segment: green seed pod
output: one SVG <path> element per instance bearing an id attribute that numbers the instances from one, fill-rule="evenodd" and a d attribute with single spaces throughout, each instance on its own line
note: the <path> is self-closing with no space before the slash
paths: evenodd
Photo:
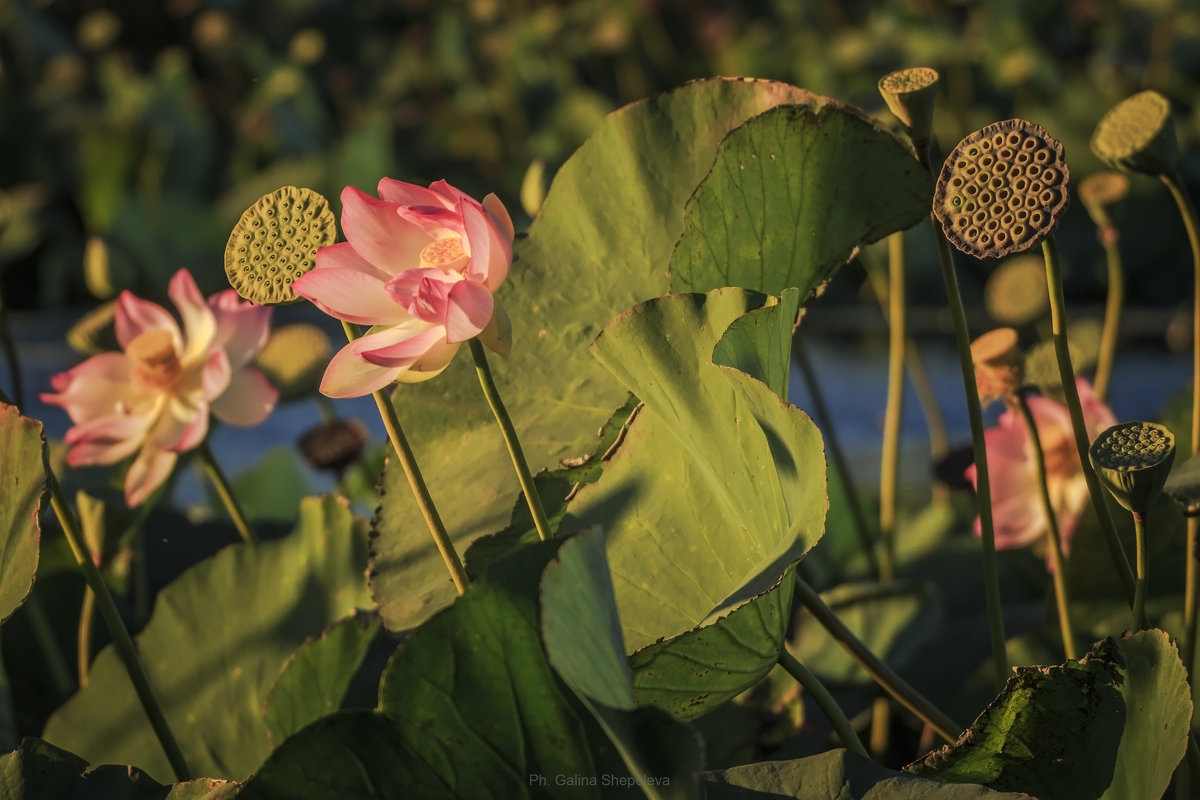
<path id="1" fill-rule="evenodd" d="M 279 402 L 286 402 L 313 395 L 318 391 L 321 379 L 332 353 L 332 346 L 324 331 L 313 325 L 300 323 L 281 326 L 272 330 L 269 338 L 256 360 L 256 366 L 263 371 L 270 383 L 279 390 Z"/>
<path id="2" fill-rule="evenodd" d="M 1194 455 L 1184 461 L 1175 468 L 1164 486 L 1163 492 L 1181 505 L 1186 516 L 1200 516 L 1200 455 Z"/>
<path id="3" fill-rule="evenodd" d="M 932 132 L 933 116 L 936 97 L 936 85 L 939 79 L 938 73 L 931 68 L 918 67 L 891 72 L 879 81 L 878 88 L 889 109 L 905 125 L 911 138 L 918 143 L 927 142 Z"/>
<path id="4" fill-rule="evenodd" d="M 315 251 L 336 241 L 336 223 L 325 197 L 309 189 L 286 186 L 262 197 L 245 211 L 233 229 L 226 245 L 224 262 L 227 279 L 241 297 L 266 306 L 296 302 L 300 299 L 292 289 L 292 283 L 315 265 Z"/>
<path id="5" fill-rule="evenodd" d="M 1003 262 L 989 277 L 985 287 L 985 305 L 992 318 L 1002 324 L 1017 327 L 1033 322 L 1045 314 L 1049 307 L 1049 298 L 1046 281 L 1044 262 L 1039 255 L 1020 255 Z"/>
<path id="6" fill-rule="evenodd" d="M 1051 234 L 1068 202 L 1069 171 L 1063 157 L 1063 145 L 1040 126 L 1022 119 L 1012 119 L 987 126 L 963 139 L 948 156 L 939 175 L 932 210 L 941 223 L 947 239 L 960 250 L 978 258 L 996 258 L 1030 249 Z"/>
<path id="7" fill-rule="evenodd" d="M 1178 149 L 1169 100 L 1157 92 L 1148 90 L 1136 94 L 1117 104 L 1100 120 L 1093 134 L 1090 145 L 1094 154 L 1111 166 L 1126 172 L 1135 172 L 1154 176 L 1174 173 L 1178 156 Z"/>
<path id="8" fill-rule="evenodd" d="M 1138 517 L 1144 517 L 1163 488 L 1171 470 L 1175 452 L 1174 436 L 1164 425 L 1147 422 L 1130 422 L 1112 426 L 1100 434 L 1089 448 L 1089 457 L 1098 475 L 1115 499 L 1125 508 Z"/>

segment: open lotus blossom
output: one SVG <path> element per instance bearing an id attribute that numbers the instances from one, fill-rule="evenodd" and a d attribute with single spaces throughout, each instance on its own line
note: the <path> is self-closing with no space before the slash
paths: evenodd
<path id="1" fill-rule="evenodd" d="M 1047 528 L 1029 435 L 1022 414 L 1010 409 L 1001 415 L 996 426 L 985 432 L 996 544 L 997 549 L 1019 548 L 1040 541 Z M 1044 454 L 1048 490 L 1057 520 L 1065 555 L 1077 523 L 1090 499 L 1077 450 L 1067 407 L 1046 397 L 1030 397 L 1027 401 L 1036 423 Z M 1087 381 L 1081 379 L 1076 382 L 1090 441 L 1116 421 L 1112 411 L 1096 397 Z M 977 472 L 973 465 L 965 471 L 974 486 Z M 980 524 L 976 520 L 975 532 L 980 534 Z"/>
<path id="2" fill-rule="evenodd" d="M 505 280 L 511 264 L 514 229 L 507 211 L 495 195 L 489 195 L 480 203 L 442 180 L 424 187 L 385 178 L 378 183 L 378 199 L 350 186 L 343 191 L 341 225 L 347 241 L 318 249 L 315 268 L 293 283 L 295 291 L 332 316 L 348 322 L 372 326 L 365 335 L 344 347 L 329 363 L 320 390 L 331 398 L 366 395 L 393 382 L 418 382 L 432 378 L 446 368 L 461 343 L 475 337 L 497 352 L 507 353 L 508 319 L 492 296 Z"/>
<path id="3" fill-rule="evenodd" d="M 270 309 L 241 301 L 232 289 L 220 293 L 205 301 L 191 275 L 182 269 L 170 281 L 168 294 L 180 313 L 183 328 L 165 308 L 124 291 L 118 298 L 115 317 L 116 336 L 123 351 L 99 354 L 51 380 L 56 393 L 41 395 L 42 401 L 63 407 L 75 423 L 66 435 L 69 466 L 112 464 L 136 454 L 125 478 L 124 494 L 130 507 L 141 504 L 171 473 L 179 453 L 198 446 L 207 435 L 210 412 L 226 423 L 242 426 L 258 424 L 273 410 L 278 394 L 259 370 L 247 365 L 264 345 L 269 331 Z"/>

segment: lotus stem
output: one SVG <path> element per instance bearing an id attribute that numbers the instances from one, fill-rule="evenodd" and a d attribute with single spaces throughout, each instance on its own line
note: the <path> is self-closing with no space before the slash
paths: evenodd
<path id="1" fill-rule="evenodd" d="M 1040 498 L 1046 521 L 1053 575 L 1053 584 L 1057 614 L 1066 658 L 1071 661 L 1077 658 L 1069 610 L 1069 599 L 1065 576 L 1065 561 L 1061 537 L 1046 478 L 1045 456 L 1036 424 L 1025 395 L 1017 391 L 1015 398 L 1029 434 Z"/>
<path id="2" fill-rule="evenodd" d="M 184 756 L 171 730 L 131 638 L 121 619 L 108 587 L 91 557 L 77 520 L 54 473 L 48 470 L 46 475 L 51 495 L 51 503 L 72 551 L 87 584 L 95 596 L 97 606 L 112 638 L 114 647 L 127 672 L 139 701 L 175 775 L 176 780 L 181 782 L 190 780 L 192 776 Z"/>
<path id="3" fill-rule="evenodd" d="M 1007 681 L 1009 670 L 999 583 L 989 475 L 981 404 L 976 384 L 966 315 L 948 241 L 936 217 L 930 216 L 937 246 L 941 271 L 952 316 L 972 438 L 983 555 L 984 585 L 995 679 L 1001 688 Z M 928 147 L 919 154 L 922 165 L 930 171 L 929 151 Z"/>
<path id="4" fill-rule="evenodd" d="M 1147 582 L 1148 558 L 1146 528 L 1146 521 L 1148 514 L 1133 513 L 1135 531 L 1136 553 L 1136 574 L 1135 593 L 1132 608 L 1130 629 L 1135 632 L 1142 629 L 1145 616 L 1145 604 L 1147 593 Z"/>
<path id="5" fill-rule="evenodd" d="M 892 670 L 849 630 L 832 609 L 828 607 L 813 588 L 797 576 L 796 581 L 796 593 L 801 602 L 834 639 L 854 658 L 889 695 L 931 727 L 947 742 L 954 743 L 963 729 Z"/>
<path id="6" fill-rule="evenodd" d="M 1106 401 L 1108 388 L 1110 384 L 1121 314 L 1124 300 L 1124 281 L 1122 260 L 1114 229 L 1111 225 L 1101 231 L 1107 264 L 1107 291 L 1105 313 L 1094 383 L 1093 387 L 1097 397 Z"/>
<path id="7" fill-rule="evenodd" d="M 779 663 L 801 686 L 806 693 L 815 701 L 832 725 L 844 747 L 866 758 L 870 756 L 844 712 L 827 689 L 814 674 L 785 647 L 781 649 Z"/>
<path id="8" fill-rule="evenodd" d="M 212 482 L 236 529 L 246 544 L 255 544 L 257 540 L 233 491 L 230 482 L 217 461 L 209 443 L 206 439 L 198 446 L 197 451 L 209 478 Z"/>
<path id="9" fill-rule="evenodd" d="M 889 332 L 888 384 L 881 457 L 880 498 L 881 581 L 894 580 L 896 567 L 896 530 L 897 480 L 904 395 L 904 363 L 906 332 L 906 309 L 904 243 L 903 233 L 897 231 L 888 237 L 889 278 L 888 282 Z"/>
<path id="10" fill-rule="evenodd" d="M 873 539 L 866 518 L 859 501 L 859 494 L 838 437 L 814 367 L 802 339 L 794 338 L 793 350 L 810 395 L 816 420 L 821 427 L 830 457 L 841 479 L 854 527 L 862 550 L 868 561 L 872 576 L 879 580 L 881 568 Z"/>
<path id="11" fill-rule="evenodd" d="M 532 477 L 515 428 L 507 412 L 493 378 L 483 346 L 476 337 L 468 342 L 483 393 L 494 414 L 500 428 L 516 474 L 540 539 L 546 542 L 552 535 L 539 493 Z"/>
<path id="12" fill-rule="evenodd" d="M 77 636 L 77 657 L 78 679 L 80 687 L 85 687 L 88 683 L 89 677 L 91 646 L 91 629 L 95 607 L 95 592 L 89 587 L 85 586 L 81 607 Z"/>
<path id="13" fill-rule="evenodd" d="M 386 392 L 381 389 L 372 394 L 391 443 L 407 479 L 419 509 L 428 527 L 435 544 L 460 595 L 465 594 L 469 581 L 461 560 L 448 534 L 417 465 L 415 456 L 403 432 L 395 408 Z M 353 341 L 361 336 L 357 326 L 343 321 L 343 328 L 349 341 Z"/>
<path id="14" fill-rule="evenodd" d="M 1042 242 L 1051 312 L 1052 335 L 1061 382 L 1072 425 L 1077 450 L 1093 506 L 1100 521 L 1110 553 L 1128 601 L 1133 603 L 1135 591 L 1134 576 L 1105 498 L 1105 494 L 1092 466 L 1088 453 L 1090 443 L 1069 351 L 1066 329 L 1065 303 L 1060 263 L 1053 235 L 1046 237 Z"/>

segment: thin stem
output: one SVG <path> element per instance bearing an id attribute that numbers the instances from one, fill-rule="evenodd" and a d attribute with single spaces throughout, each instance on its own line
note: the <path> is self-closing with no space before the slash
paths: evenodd
<path id="1" fill-rule="evenodd" d="M 1099 399 L 1105 401 L 1110 383 L 1124 296 L 1124 282 L 1122 261 L 1119 247 L 1117 243 L 1116 229 L 1109 225 L 1100 230 L 1105 250 L 1107 265 L 1107 290 L 1105 314 L 1094 383 L 1094 392 Z"/>
<path id="2" fill-rule="evenodd" d="M 1194 203 L 1179 173 L 1160 176 L 1175 201 L 1184 224 L 1193 258 L 1193 378 L 1191 454 L 1195 455 L 1200 449 L 1200 224 Z M 1186 548 L 1183 661 L 1189 676 L 1193 673 L 1197 643 L 1198 612 L 1200 573 L 1200 518 L 1189 517 L 1187 521 Z M 1200 782 L 1200 771 L 1196 771 L 1196 780 Z"/>
<path id="3" fill-rule="evenodd" d="M 1070 417 L 1080 463 L 1088 488 L 1092 504 L 1101 523 L 1110 553 L 1128 601 L 1132 603 L 1134 594 L 1134 579 L 1132 570 L 1105 498 L 1105 493 L 1092 467 L 1088 453 L 1089 434 L 1083 414 L 1070 354 L 1066 332 L 1065 303 L 1060 265 L 1054 237 L 1050 235 L 1042 243 L 1051 313 L 1052 334 L 1061 383 Z"/>
<path id="4" fill-rule="evenodd" d="M 77 657 L 78 679 L 80 687 L 88 685 L 91 651 L 91 629 L 94 616 L 95 604 L 95 594 L 90 587 L 85 587 L 81 606 L 80 617 L 77 635 Z"/>
<path id="5" fill-rule="evenodd" d="M 897 232 L 890 235 L 888 241 L 889 271 L 888 290 L 889 304 L 889 339 L 888 382 L 881 457 L 880 490 L 880 537 L 882 545 L 881 568 L 881 580 L 892 580 L 895 575 L 896 547 L 895 536 L 897 493 L 897 480 L 904 395 L 904 364 L 906 333 L 906 309 L 904 243 L 903 233 Z"/>
<path id="6" fill-rule="evenodd" d="M 464 594 L 469 583 L 465 570 L 443 523 L 416 462 L 415 456 L 403 432 L 394 406 L 384 390 L 377 390 L 372 394 L 391 443 L 407 479 L 419 509 L 459 594 Z M 357 326 L 343 321 L 343 328 L 349 341 L 353 341 L 360 336 Z"/>
<path id="7" fill-rule="evenodd" d="M 801 602 L 834 639 L 861 665 L 882 688 L 898 702 L 930 726 L 947 742 L 955 743 L 962 728 L 913 688 L 873 653 L 849 630 L 832 609 L 828 607 L 813 588 L 797 576 L 796 581 L 796 593 Z"/>
<path id="8" fill-rule="evenodd" d="M 1065 561 L 1059 527 L 1049 492 L 1046 474 L 1045 457 L 1036 424 L 1024 393 L 1017 392 L 1015 401 L 1022 415 L 1029 434 L 1039 492 L 1047 529 L 1053 573 L 1053 584 L 1057 611 L 1065 656 L 1069 661 L 1077 658 L 1072 627 L 1070 620 L 1068 591 L 1065 579 Z"/>
<path id="9" fill-rule="evenodd" d="M 936 219 L 931 216 L 942 275 L 952 316 L 972 438 L 983 555 L 984 585 L 995 678 L 998 686 L 1004 686 L 1009 670 L 999 584 L 990 484 L 981 404 L 975 379 L 966 315 L 948 242 Z M 928 153 L 923 155 L 923 162 L 928 167 Z"/>
<path id="10" fill-rule="evenodd" d="M 112 638 L 115 649 L 126 670 L 140 703 L 178 781 L 190 780 L 192 776 L 182 752 L 170 728 L 131 638 L 122 621 L 107 585 L 88 553 L 86 544 L 77 520 L 53 472 L 48 470 L 46 475 L 51 494 L 51 503 L 88 587 L 94 592 L 97 606 Z"/>
<path id="11" fill-rule="evenodd" d="M 1147 592 L 1147 573 L 1148 567 L 1146 525 L 1147 514 L 1133 513 L 1135 531 L 1136 551 L 1136 582 L 1130 629 L 1135 632 L 1142 629 L 1143 625 L 1145 604 Z"/>
<path id="12" fill-rule="evenodd" d="M 206 473 L 213 484 L 234 525 L 242 539 L 248 544 L 256 543 L 256 538 L 250 526 L 226 476 L 220 467 L 207 440 L 205 440 L 197 447 L 197 453 L 203 463 Z"/>
<path id="13" fill-rule="evenodd" d="M 823 433 L 830 457 L 842 481 L 853 524 L 861 547 L 867 559 L 873 576 L 879 578 L 881 569 L 872 536 L 864 513 L 859 502 L 859 494 L 849 470 L 848 462 L 842 449 L 814 367 L 801 337 L 795 337 L 793 341 L 793 351 L 811 398 L 814 416 Z"/>
<path id="14" fill-rule="evenodd" d="M 540 539 L 545 542 L 553 536 L 538 492 L 525 457 L 516 431 L 503 403 L 491 372 L 483 346 L 476 337 L 468 342 L 484 396 L 492 410 L 499 425 L 519 482 Z"/>
<path id="15" fill-rule="evenodd" d="M 801 686 L 806 693 L 811 696 L 829 720 L 838 736 L 846 748 L 866 758 L 871 758 L 849 720 L 828 690 L 812 672 L 785 647 L 781 649 L 779 663 Z"/>

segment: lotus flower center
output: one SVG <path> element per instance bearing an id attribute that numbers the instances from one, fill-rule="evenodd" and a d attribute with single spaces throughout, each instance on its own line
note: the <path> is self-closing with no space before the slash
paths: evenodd
<path id="1" fill-rule="evenodd" d="M 451 236 L 438 239 L 425 246 L 420 253 L 421 267 L 436 268 L 448 272 L 454 271 L 459 272 L 466 266 L 470 258 L 463 248 L 461 238 L 457 236 Z"/>
<path id="2" fill-rule="evenodd" d="M 157 329 L 144 331 L 132 341 L 126 349 L 126 356 L 134 362 L 134 375 L 146 384 L 161 390 L 172 391 L 179 384 L 183 371 L 173 338 L 168 330 Z"/>

